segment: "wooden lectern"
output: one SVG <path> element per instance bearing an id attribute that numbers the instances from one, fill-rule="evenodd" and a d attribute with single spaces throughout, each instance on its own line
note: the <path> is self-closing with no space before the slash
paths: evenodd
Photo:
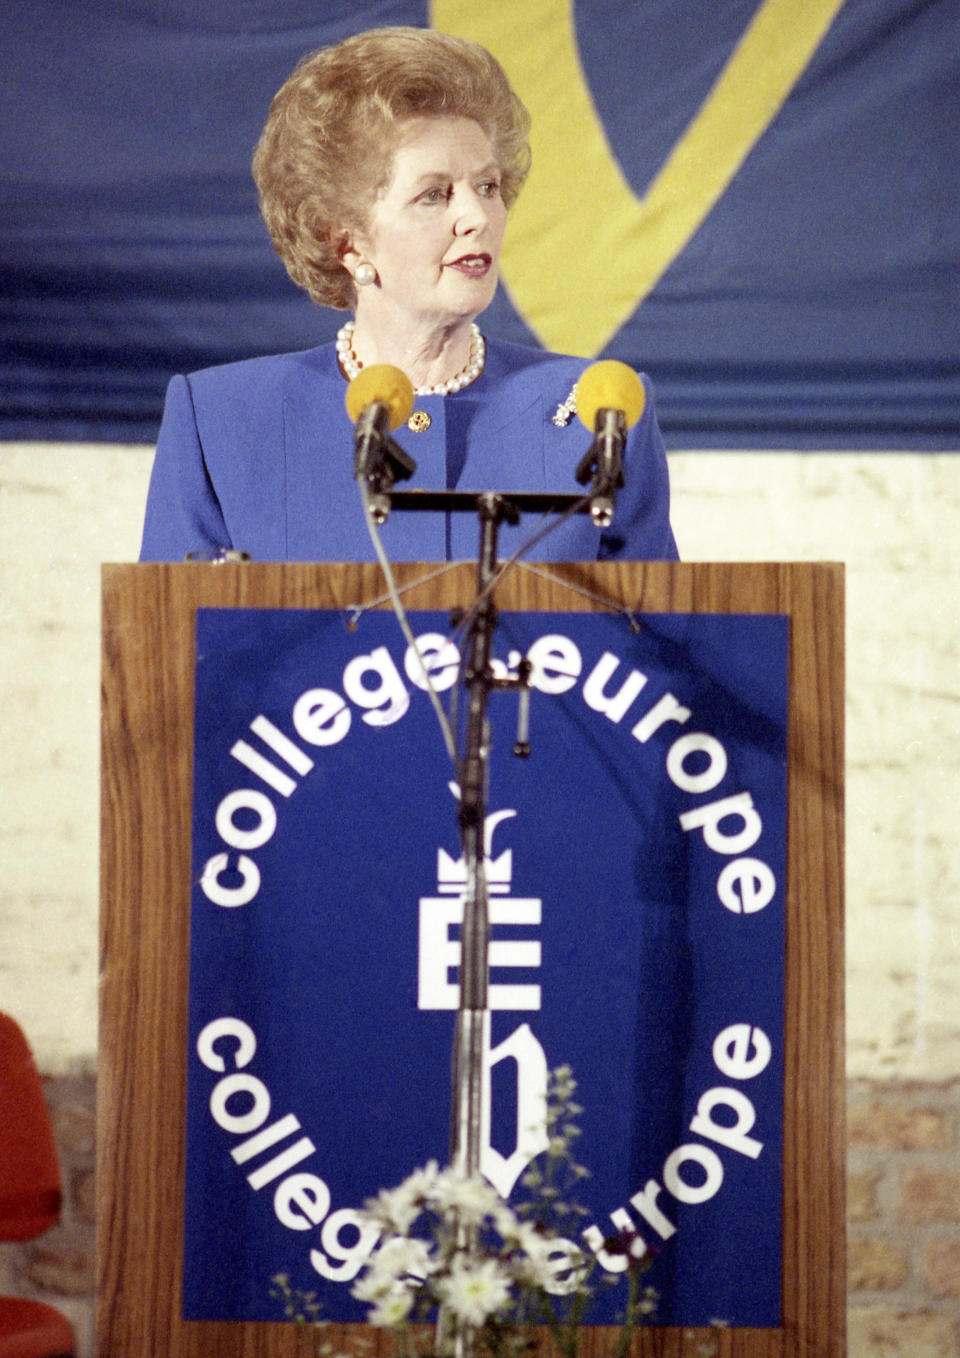
<path id="1" fill-rule="evenodd" d="M 384 580 L 376 565 L 107 565 L 103 575 L 102 878 L 100 1047 L 98 1078 L 98 1353 L 101 1358 L 289 1358 L 301 1351 L 296 1326 L 285 1324 L 182 1320 L 181 1308 L 190 864 L 194 629 L 196 608 L 341 608 L 381 601 Z M 497 589 L 503 610 L 591 611 L 611 600 L 637 613 L 777 613 L 789 616 L 788 821 L 782 1272 L 782 1327 L 775 1329 L 700 1330 L 654 1327 L 640 1331 L 633 1351 L 648 1358 L 693 1358 L 708 1352 L 732 1358 L 841 1358 L 845 1351 L 843 937 L 842 933 L 843 567 L 829 564 L 732 564 L 604 563 L 515 568 Z M 410 609 L 448 609 L 471 604 L 476 587 L 472 565 L 410 566 L 396 567 Z M 377 1331 L 365 1331 L 375 1353 L 389 1352 L 389 1342 Z M 585 1351 L 600 1353 L 605 1334 L 594 1330 L 585 1338 Z"/>

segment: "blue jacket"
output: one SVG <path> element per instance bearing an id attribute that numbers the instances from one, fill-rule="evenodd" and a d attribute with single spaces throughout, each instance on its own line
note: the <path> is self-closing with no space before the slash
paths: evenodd
<path id="1" fill-rule="evenodd" d="M 344 405 L 346 386 L 337 364 L 334 344 L 310 350 L 229 364 L 174 378 L 169 386 L 148 495 L 141 561 L 180 561 L 189 552 L 232 547 L 262 561 L 372 560 L 373 554 L 353 473 L 353 428 Z M 586 361 L 490 340 L 483 375 L 461 392 L 443 397 L 418 397 L 414 407 L 430 414 L 430 428 L 416 434 L 402 425 L 394 437 L 419 464 L 412 480 L 397 488 L 576 492 L 575 469 L 590 443 L 590 434 L 575 416 L 562 428 L 551 420 L 586 366 Z M 586 515 L 572 516 L 528 554 L 539 560 L 676 559 L 677 551 L 670 526 L 667 464 L 648 386 L 647 410 L 629 433 L 624 460 L 626 485 L 619 495 L 612 524 L 601 532 Z M 478 531 L 474 515 L 395 511 L 381 530 L 388 555 L 394 560 L 457 560 L 477 557 Z M 499 556 L 510 555 L 537 525 L 526 515 L 519 525 L 500 530 Z"/>

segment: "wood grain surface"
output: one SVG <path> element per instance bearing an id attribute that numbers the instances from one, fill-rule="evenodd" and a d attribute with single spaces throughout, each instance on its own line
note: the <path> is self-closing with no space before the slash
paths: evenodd
<path id="1" fill-rule="evenodd" d="M 299 1352 L 297 1326 L 282 1323 L 184 1322 L 181 1315 L 190 866 L 194 628 L 196 607 L 318 607 L 385 606 L 383 576 L 375 565 L 123 565 L 103 567 L 102 702 L 101 993 L 98 1085 L 98 1353 L 101 1358 L 291 1358 Z M 843 568 L 834 564 L 751 564 L 602 563 L 516 568 L 497 586 L 497 602 L 504 609 L 562 611 L 617 607 L 643 612 L 786 613 L 790 618 L 789 762 L 782 1327 L 770 1330 L 645 1328 L 635 1339 L 633 1354 L 654 1358 L 843 1358 L 845 1349 L 843 938 Z M 476 592 L 473 566 L 397 566 L 407 608 L 469 606 Z M 334 1327 L 330 1339 L 363 1333 L 373 1358 L 392 1352 L 389 1339 L 365 1326 Z M 584 1358 L 599 1358 L 610 1335 L 594 1328 L 583 1345 Z"/>

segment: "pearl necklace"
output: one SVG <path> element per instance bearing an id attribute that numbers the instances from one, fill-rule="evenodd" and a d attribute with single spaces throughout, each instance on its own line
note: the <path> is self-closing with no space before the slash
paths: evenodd
<path id="1" fill-rule="evenodd" d="M 485 341 L 476 324 L 471 323 L 469 356 L 466 365 L 453 377 L 444 382 L 414 389 L 414 396 L 445 395 L 455 393 L 476 380 L 483 370 L 485 362 Z M 364 366 L 353 350 L 354 321 L 348 321 L 337 331 L 336 350 L 339 363 L 348 381 L 353 381 Z"/>

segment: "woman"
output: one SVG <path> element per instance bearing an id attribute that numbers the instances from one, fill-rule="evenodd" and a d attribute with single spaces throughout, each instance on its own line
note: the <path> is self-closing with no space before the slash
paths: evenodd
<path id="1" fill-rule="evenodd" d="M 188 553 L 232 547 L 261 560 L 363 560 L 373 555 L 353 474 L 352 433 L 344 401 L 347 383 L 365 366 L 387 362 L 405 371 L 417 391 L 414 411 L 395 437 L 418 463 L 412 487 L 575 492 L 574 472 L 589 444 L 589 434 L 571 414 L 571 393 L 587 362 L 492 340 L 485 342 L 474 322 L 494 297 L 506 217 L 528 171 L 527 115 L 494 57 L 476 44 L 426 29 L 388 28 L 363 33 L 306 58 L 277 93 L 252 163 L 264 218 L 289 274 L 319 304 L 355 312 L 334 343 L 300 353 L 248 360 L 173 379 L 169 387 L 148 499 L 141 560 L 180 560 Z M 540 559 L 675 558 L 665 455 L 649 397 L 645 414 L 631 430 L 624 457 L 626 482 L 610 526 L 601 532 L 585 514 L 569 518 L 530 553 Z M 382 529 L 386 551 L 395 560 L 461 559 L 476 555 L 477 527 L 470 514 L 394 513 Z M 534 527 L 525 521 L 500 533 L 501 555 L 515 549 Z"/>

